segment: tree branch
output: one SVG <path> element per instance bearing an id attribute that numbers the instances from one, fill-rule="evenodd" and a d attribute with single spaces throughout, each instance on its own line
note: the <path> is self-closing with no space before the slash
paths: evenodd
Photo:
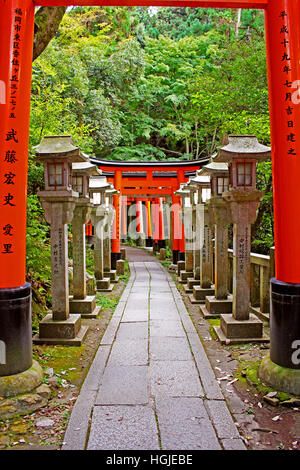
<path id="1" fill-rule="evenodd" d="M 65 12 L 67 8 L 65 5 L 61 7 L 43 7 L 39 8 L 35 15 L 35 30 L 33 46 L 33 61 L 43 52 L 51 40 L 55 35 L 58 29 Z"/>

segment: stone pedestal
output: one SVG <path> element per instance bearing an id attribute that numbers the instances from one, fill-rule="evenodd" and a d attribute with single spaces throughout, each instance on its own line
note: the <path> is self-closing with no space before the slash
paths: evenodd
<path id="1" fill-rule="evenodd" d="M 144 233 L 140 232 L 138 232 L 137 235 L 136 242 L 136 246 L 141 247 L 145 247 L 146 245 L 146 237 Z"/>
<path id="2" fill-rule="evenodd" d="M 261 192 L 254 189 L 250 191 L 240 191 L 233 189 L 224 193 L 223 196 L 230 208 L 231 219 L 234 225 L 233 273 L 233 292 L 232 315 L 221 315 L 221 327 L 215 329 L 220 341 L 224 342 L 227 339 L 233 342 L 264 342 L 268 339 L 263 337 L 263 323 L 254 314 L 250 314 L 250 263 L 251 241 L 251 225 L 256 219 L 257 211 L 261 197 Z"/>
<path id="3" fill-rule="evenodd" d="M 45 213 L 45 217 L 51 228 L 51 257 L 52 279 L 52 314 L 48 315 L 40 322 L 39 329 L 39 334 L 33 338 L 34 343 L 39 344 L 58 344 L 77 345 L 81 344 L 88 328 L 87 326 L 81 326 L 81 320 L 80 315 L 70 315 L 69 302 L 68 267 L 68 243 L 67 224 L 72 221 L 76 198 L 67 195 L 61 197 L 50 195 L 46 192 L 40 193 L 40 197 Z"/>
<path id="4" fill-rule="evenodd" d="M 83 318 L 95 318 L 99 315 L 101 308 L 96 306 L 95 295 L 91 295 L 87 296 L 86 277 L 86 250 L 85 229 L 85 225 L 90 218 L 92 206 L 89 202 L 79 200 L 75 206 L 72 224 L 73 246 L 73 296 L 70 296 L 70 313 L 80 314 Z"/>
<path id="5" fill-rule="evenodd" d="M 185 267 L 185 261 L 181 261 L 181 260 L 177 262 L 177 276 L 180 277 L 181 270 L 182 271 L 184 271 Z"/>
<path id="6" fill-rule="evenodd" d="M 121 259 L 116 262 L 116 271 L 117 275 L 124 275 L 125 273 L 125 260 Z"/>

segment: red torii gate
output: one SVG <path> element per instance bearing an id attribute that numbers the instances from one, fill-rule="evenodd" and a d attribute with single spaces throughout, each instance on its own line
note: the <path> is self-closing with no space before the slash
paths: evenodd
<path id="1" fill-rule="evenodd" d="M 188 181 L 189 176 L 194 175 L 196 171 L 209 161 L 208 157 L 195 161 L 140 162 L 126 161 L 123 162 L 91 159 L 94 164 L 97 164 L 107 178 L 109 182 L 113 183 L 120 194 L 114 196 L 114 207 L 116 216 L 113 229 L 112 248 L 112 266 L 114 270 L 116 260 L 121 257 L 120 248 L 121 231 L 120 222 L 120 217 L 122 213 L 120 206 L 120 196 L 125 196 L 139 204 L 143 201 L 154 199 L 158 206 L 161 204 L 155 200 L 169 196 L 172 201 L 172 205 L 174 212 L 172 219 L 172 236 L 173 260 L 176 264 L 180 253 L 184 254 L 184 239 L 182 236 L 181 223 L 179 215 L 180 197 L 173 193 L 179 188 L 180 184 Z M 157 232 L 154 236 L 154 240 L 164 240 L 163 230 L 162 209 L 160 207 L 157 216 Z M 137 232 L 140 232 L 140 208 L 137 207 L 138 222 L 137 227 Z M 175 235 L 180 231 L 180 236 Z M 123 214 L 123 223 L 124 219 L 125 214 Z"/>
<path id="2" fill-rule="evenodd" d="M 300 37 L 300 0 L 111 0 L 0 0 L 0 147 L 1 169 L 0 180 L 1 221 L 0 234 L 0 306 L 1 320 L 0 331 L 9 330 L 16 342 L 24 343 L 21 323 L 13 327 L 9 320 L 10 312 L 7 308 L 7 302 L 27 298 L 31 287 L 25 284 L 26 195 L 32 55 L 35 6 L 79 5 L 83 6 L 110 5 L 129 5 L 243 8 L 260 8 L 265 10 L 268 68 L 274 189 L 274 207 L 276 262 L 276 280 L 272 280 L 273 309 L 271 335 L 271 357 L 275 363 L 293 369 L 300 369 L 300 364 L 294 364 L 291 358 L 295 341 L 300 339 L 300 318 L 298 305 L 300 301 L 300 213 L 296 204 L 300 199 L 300 94 L 298 89 L 300 82 L 300 63 L 299 59 Z M 22 365 L 10 368 L 0 364 L 0 375 L 11 374 L 31 364 L 29 349 L 16 348 L 19 357 L 23 356 Z M 26 334 L 28 338 L 28 324 L 27 319 Z"/>

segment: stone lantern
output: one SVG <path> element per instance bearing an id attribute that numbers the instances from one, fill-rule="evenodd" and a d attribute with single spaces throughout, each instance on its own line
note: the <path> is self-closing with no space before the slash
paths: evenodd
<path id="1" fill-rule="evenodd" d="M 72 182 L 74 191 L 78 192 L 79 196 L 76 203 L 72 223 L 73 247 L 73 296 L 70 297 L 70 312 L 80 314 L 85 318 L 96 318 L 101 308 L 96 306 L 95 295 L 87 295 L 86 276 L 86 247 L 85 224 L 89 221 L 92 208 L 92 204 L 89 192 L 89 180 L 92 175 L 100 174 L 101 172 L 97 167 L 89 162 L 72 163 Z"/>
<path id="2" fill-rule="evenodd" d="M 214 293 L 212 278 L 212 265 L 211 238 L 210 216 L 208 207 L 206 202 L 210 195 L 209 193 L 210 187 L 210 180 L 209 176 L 200 175 L 198 171 L 196 177 L 190 179 L 190 184 L 193 184 L 197 190 L 195 201 L 195 227 L 194 231 L 196 236 L 195 244 L 194 269 L 195 281 L 191 282 L 193 295 L 189 296 L 192 303 L 204 303 L 206 295 L 213 295 Z"/>
<path id="3" fill-rule="evenodd" d="M 214 295 L 208 294 L 205 300 L 205 305 L 201 306 L 201 310 L 205 318 L 214 318 L 218 317 L 223 313 L 232 313 L 232 296 L 229 295 L 228 282 L 228 226 L 230 222 L 230 216 L 227 205 L 222 196 L 224 191 L 228 190 L 229 181 L 228 168 L 228 163 L 220 163 L 213 160 L 209 164 L 204 166 L 198 173 L 201 175 L 210 177 L 211 191 L 211 196 L 207 203 L 210 211 L 211 219 L 211 224 L 214 228 L 215 248 L 214 282 L 215 288 Z"/>
<path id="4" fill-rule="evenodd" d="M 233 253 L 233 300 L 232 315 L 221 315 L 221 326 L 216 329 L 220 341 L 254 342 L 267 341 L 263 336 L 263 324 L 250 310 L 250 263 L 251 241 L 251 225 L 255 222 L 260 201 L 263 193 L 256 189 L 256 164 L 271 158 L 271 149 L 259 143 L 255 136 L 237 136 L 233 135 L 229 137 L 229 144 L 220 149 L 214 161 L 229 164 L 229 189 L 223 192 L 223 198 L 227 203 L 234 228 Z"/>
<path id="5" fill-rule="evenodd" d="M 87 162 L 88 158 L 75 146 L 71 136 L 51 136 L 43 138 L 40 144 L 35 148 L 37 156 L 44 165 L 45 189 L 38 194 L 45 212 L 46 221 L 50 224 L 51 242 L 52 295 L 52 314 L 46 315 L 39 325 L 39 335 L 34 337 L 34 342 L 40 344 L 49 344 L 80 345 L 87 331 L 87 327 L 81 325 L 81 316 L 77 314 L 70 314 L 69 303 L 68 262 L 68 224 L 72 222 L 74 209 L 79 196 L 72 188 L 72 164 L 76 162 Z"/>
<path id="6" fill-rule="evenodd" d="M 193 241 L 192 218 L 192 213 L 191 194 L 190 189 L 185 183 L 181 183 L 179 189 L 173 193 L 181 197 L 182 203 L 182 213 L 181 217 L 184 228 L 185 246 L 185 262 L 181 262 L 184 264 L 184 269 L 179 269 L 178 273 L 179 275 L 179 281 L 184 284 L 187 283 L 187 279 L 193 277 Z"/>
<path id="7" fill-rule="evenodd" d="M 201 247 L 201 226 L 203 211 L 203 199 L 205 190 L 210 188 L 209 178 L 205 176 L 199 176 L 198 174 L 194 177 L 189 179 L 186 185 L 189 188 L 190 192 L 192 208 L 192 219 L 193 241 L 193 277 L 187 279 L 187 285 L 185 289 L 187 293 L 193 293 L 194 286 L 200 287 L 200 277 L 201 255 L 202 252 Z M 198 303 L 194 295 L 190 295 L 190 299 L 192 303 Z"/>
<path id="8" fill-rule="evenodd" d="M 113 288 L 110 282 L 110 277 L 104 277 L 104 247 L 103 249 L 104 239 L 103 225 L 107 214 L 107 209 L 105 205 L 105 190 L 111 189 L 111 185 L 104 176 L 97 176 L 99 177 L 90 178 L 90 191 L 93 201 L 93 206 L 91 214 L 92 225 L 94 226 L 94 265 L 97 291 L 102 292 L 111 292 Z"/>
<path id="9" fill-rule="evenodd" d="M 104 276 L 110 278 L 111 283 L 117 283 L 119 279 L 118 278 L 116 269 L 112 269 L 111 247 L 112 231 L 113 223 L 115 215 L 115 210 L 113 206 L 113 196 L 120 193 L 114 187 L 112 183 L 108 183 L 110 184 L 110 188 L 105 191 L 106 218 L 106 225 L 104 228 L 103 251 L 104 253 Z"/>

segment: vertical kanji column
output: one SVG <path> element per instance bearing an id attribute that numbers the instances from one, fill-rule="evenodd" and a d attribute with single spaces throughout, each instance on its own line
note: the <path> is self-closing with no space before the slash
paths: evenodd
<path id="1" fill-rule="evenodd" d="M 0 162 L 0 267 L 0 340 L 4 350 L 0 362 L 0 376 L 11 375 L 22 372 L 31 367 L 32 363 L 31 316 L 31 287 L 25 280 L 26 213 L 27 164 L 28 157 L 29 119 L 34 18 L 34 8 L 32 0 L 0 0 Z"/>
<path id="2" fill-rule="evenodd" d="M 120 194 L 113 195 L 113 206 L 115 211 L 115 215 L 113 227 L 113 232 L 111 244 L 111 267 L 114 271 L 116 268 L 116 264 L 117 260 L 121 259 L 120 242 L 120 200 L 121 196 L 122 180 L 122 170 L 116 170 L 114 180 L 114 186 L 116 190 L 120 192 Z"/>
<path id="3" fill-rule="evenodd" d="M 300 225 L 299 203 L 300 199 L 300 102 L 300 65 L 299 56 L 300 34 L 300 0 L 271 0 L 266 11 L 266 30 L 268 61 L 268 70 L 271 124 L 271 135 L 273 168 L 276 277 L 271 280 L 271 355 L 262 363 L 261 374 L 264 381 L 277 387 L 296 394 L 300 393 L 300 257 L 300 245 L 299 241 Z"/>

